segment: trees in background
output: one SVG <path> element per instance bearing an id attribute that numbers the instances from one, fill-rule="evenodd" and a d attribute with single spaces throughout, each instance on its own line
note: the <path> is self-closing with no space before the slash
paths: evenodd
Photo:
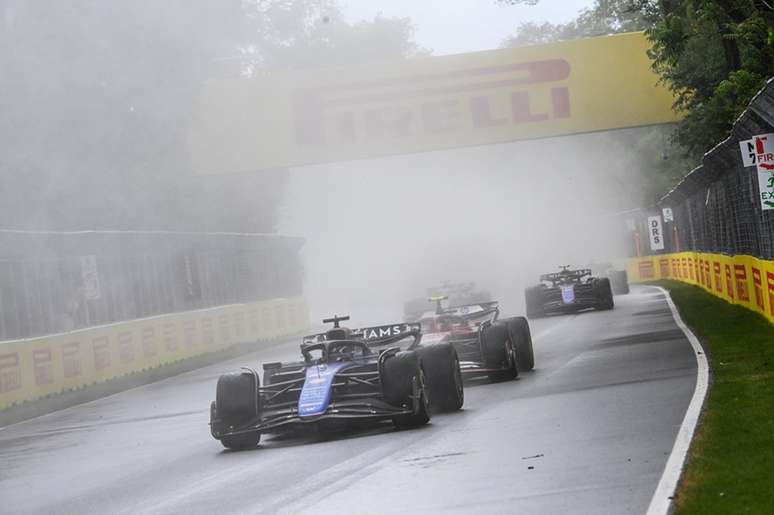
<path id="1" fill-rule="evenodd" d="M 204 0 L 157 2 L 142 0 L 134 2 L 60 2 L 56 0 L 5 0 L 0 10 L 4 23 L 0 23 L 0 57 L 3 116 L 0 122 L 2 198 L 0 220 L 1 226 L 43 229 L 104 228 L 182 228 L 187 215 L 205 218 L 194 179 L 187 175 L 184 140 L 190 100 L 208 72 L 208 63 L 234 43 L 228 28 L 240 22 L 239 12 L 232 9 L 234 2 L 224 2 L 215 14 Z M 199 211 L 192 211 L 182 198 L 199 203 Z"/>
<path id="2" fill-rule="evenodd" d="M 664 193 L 678 179 L 699 163 L 702 155 L 727 136 L 734 122 L 768 78 L 774 75 L 774 2 L 767 0 L 595 0 L 590 7 L 581 11 L 576 19 L 565 24 L 523 23 L 517 26 L 516 33 L 504 42 L 504 46 L 520 46 L 633 31 L 644 30 L 653 44 L 650 54 L 654 69 L 677 97 L 674 106 L 684 117 L 671 132 L 668 143 L 663 136 L 664 128 L 644 129 L 638 145 L 638 161 L 650 164 L 643 170 L 651 176 L 645 200 L 650 201 Z M 535 0 L 497 0 L 502 4 L 535 3 Z M 669 156 L 667 160 L 653 159 L 661 154 Z M 620 139 L 629 137 L 611 133 L 611 137 Z"/>
<path id="3" fill-rule="evenodd" d="M 774 76 L 774 2 L 767 0 L 669 0 L 649 1 L 639 0 L 632 5 L 644 14 L 648 22 L 647 33 L 653 44 L 651 54 L 655 69 L 676 95 L 675 108 L 684 113 L 685 117 L 677 126 L 677 139 L 696 159 L 727 136 L 734 122 L 768 78 Z"/>
<path id="4" fill-rule="evenodd" d="M 413 41 L 413 27 L 409 18 L 386 18 L 379 15 L 373 21 L 348 23 L 344 20 L 336 2 L 331 0 L 253 0 L 245 3 L 247 20 L 250 35 L 239 48 L 239 61 L 248 66 L 250 71 L 257 72 L 268 70 L 344 65 L 387 59 L 399 59 L 427 53 Z"/>
<path id="5" fill-rule="evenodd" d="M 260 74 L 279 69 L 328 65 L 407 56 L 420 51 L 413 43 L 409 20 L 378 18 L 369 23 L 347 24 L 341 18 L 335 3 L 327 0 L 137 0 L 117 2 L 63 2 L 59 0 L 0 0 L 0 228 L 55 229 L 160 229 L 261 232 L 273 231 L 286 176 L 283 170 L 228 176 L 198 177 L 191 175 L 186 141 L 194 101 L 204 80 L 218 75 L 225 64 L 260 81 Z"/>
<path id="6" fill-rule="evenodd" d="M 504 42 L 504 46 L 513 47 L 562 41 L 590 37 L 644 30 L 647 25 L 645 13 L 637 9 L 631 9 L 632 0 L 596 0 L 591 6 L 580 11 L 575 19 L 565 23 L 555 24 L 547 23 L 523 22 L 517 25 L 516 33 Z M 537 1 L 499 0 L 502 4 L 533 3 Z"/>

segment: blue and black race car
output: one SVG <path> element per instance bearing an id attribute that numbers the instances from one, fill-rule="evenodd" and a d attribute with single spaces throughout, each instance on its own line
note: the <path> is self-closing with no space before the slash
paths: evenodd
<path id="1" fill-rule="evenodd" d="M 592 276 L 592 271 L 588 269 L 581 269 L 573 270 L 566 266 L 562 266 L 559 272 L 540 275 L 541 283 L 525 290 L 525 296 L 527 316 L 532 319 L 539 318 L 554 313 L 569 313 L 586 309 L 607 310 L 613 309 L 614 302 L 610 279 L 606 277 L 600 278 Z"/>
<path id="2" fill-rule="evenodd" d="M 228 449 L 245 449 L 257 446 L 262 434 L 283 432 L 305 425 L 324 424 L 331 421 L 344 422 L 368 420 L 391 420 L 397 428 L 418 427 L 430 421 L 432 406 L 445 411 L 460 409 L 464 399 L 459 363 L 454 347 L 446 343 L 419 347 L 422 335 L 420 324 L 398 324 L 353 330 L 339 325 L 350 317 L 335 317 L 322 322 L 335 324 L 328 332 L 305 337 L 301 346 L 302 360 L 297 362 L 264 364 L 263 385 L 256 370 L 249 368 L 220 376 L 216 390 L 216 399 L 211 405 L 211 434 Z M 411 341 L 402 347 L 400 342 Z"/>

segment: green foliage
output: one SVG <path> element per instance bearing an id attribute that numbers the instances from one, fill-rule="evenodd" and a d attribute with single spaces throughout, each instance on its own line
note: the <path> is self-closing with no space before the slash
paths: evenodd
<path id="1" fill-rule="evenodd" d="M 638 8 L 647 13 L 649 24 L 647 32 L 653 44 L 650 55 L 654 61 L 654 68 L 677 96 L 675 107 L 686 116 L 678 126 L 677 139 L 695 159 L 727 136 L 735 120 L 746 107 L 755 94 L 774 73 L 774 7 L 768 1 L 738 0 L 715 1 L 699 0 L 681 0 L 677 1 L 639 1 Z"/>
<path id="2" fill-rule="evenodd" d="M 515 34 L 504 42 L 504 46 L 513 47 L 571 40 L 581 38 L 644 30 L 647 26 L 646 16 L 641 10 L 633 8 L 631 0 L 596 0 L 591 7 L 581 10 L 575 20 L 562 24 L 523 22 L 519 24 Z M 514 4 L 523 2 L 505 0 L 500 3 Z"/>
<path id="3" fill-rule="evenodd" d="M 619 175 L 611 176 L 610 180 L 620 184 L 628 200 L 628 207 L 653 204 L 696 165 L 686 155 L 686 151 L 674 140 L 675 126 L 669 125 L 608 132 L 607 136 L 610 140 L 609 144 L 631 149 L 632 160 Z M 516 34 L 504 42 L 504 46 L 513 47 L 570 40 L 581 38 L 644 30 L 648 27 L 651 14 L 630 0 L 596 0 L 592 6 L 581 11 L 576 19 L 564 24 L 536 23 L 522 23 L 518 26 Z"/>
<path id="4" fill-rule="evenodd" d="M 328 0 L 260 0 L 246 3 L 250 31 L 240 47 L 243 55 L 242 61 L 253 72 L 275 69 L 323 67 L 388 59 L 398 59 L 425 53 L 413 41 L 413 27 L 409 18 L 387 18 L 379 15 L 372 21 L 352 24 L 345 22 L 335 2 Z"/>
<path id="5" fill-rule="evenodd" d="M 676 139 L 693 153 L 697 158 L 727 136 L 734 121 L 747 106 L 752 97 L 757 93 L 764 83 L 763 77 L 745 70 L 738 70 L 730 73 L 727 79 L 722 80 L 714 89 L 712 94 L 702 102 L 697 101 L 693 98 L 681 103 L 681 108 L 687 112 L 685 119 L 678 125 Z M 709 145 L 708 141 L 715 142 Z"/>
<path id="6" fill-rule="evenodd" d="M 667 160 L 655 161 L 651 157 L 661 152 L 657 146 L 648 146 L 648 140 L 657 145 L 657 141 L 647 137 L 637 146 L 643 162 L 651 162 L 652 177 L 645 198 L 650 201 L 664 193 L 683 175 L 699 164 L 702 155 L 728 136 L 734 122 L 768 78 L 774 75 L 774 2 L 767 0 L 596 0 L 592 6 L 580 12 L 576 20 L 560 25 L 522 23 L 504 45 L 513 47 L 640 30 L 645 30 L 654 45 L 649 53 L 653 61 L 653 67 L 676 96 L 675 107 L 684 117 L 662 148 L 670 147 Z M 526 3 L 518 0 L 498 0 L 504 4 Z M 614 134 L 610 137 L 623 140 L 627 137 Z"/>
<path id="7" fill-rule="evenodd" d="M 674 125 L 662 125 L 635 129 L 631 130 L 637 137 L 628 147 L 632 149 L 632 153 L 635 158 L 638 169 L 643 178 L 642 183 L 639 188 L 642 194 L 637 205 L 653 205 L 668 191 L 678 183 L 694 166 L 693 161 L 685 154 L 684 150 L 674 139 Z M 624 137 L 623 133 L 617 132 L 610 136 L 620 142 Z"/>

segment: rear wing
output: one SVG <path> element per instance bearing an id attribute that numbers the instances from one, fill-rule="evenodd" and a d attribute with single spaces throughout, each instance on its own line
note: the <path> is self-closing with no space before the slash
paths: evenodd
<path id="1" fill-rule="evenodd" d="M 540 281 L 546 281 L 554 283 L 570 280 L 575 280 L 580 281 L 583 277 L 592 275 L 591 269 L 580 269 L 576 270 L 563 270 L 559 272 L 540 275 Z"/>
<path id="2" fill-rule="evenodd" d="M 417 323 L 401 323 L 397 324 L 369 327 L 354 330 L 351 337 L 361 339 L 371 344 L 379 344 L 388 341 L 395 341 L 411 335 L 421 335 L 421 324 Z"/>
<path id="3" fill-rule="evenodd" d="M 395 324 L 367 327 L 352 330 L 349 338 L 352 339 L 362 340 L 370 345 L 381 345 L 397 341 L 410 336 L 414 336 L 416 342 L 421 335 L 421 324 L 417 323 L 399 323 Z M 327 333 L 316 334 L 304 336 L 302 340 L 302 346 L 323 342 L 327 340 Z"/>
<path id="4" fill-rule="evenodd" d="M 499 301 L 491 301 L 486 302 L 450 307 L 443 310 L 442 314 L 455 315 L 467 319 L 483 318 L 483 317 L 499 313 Z"/>

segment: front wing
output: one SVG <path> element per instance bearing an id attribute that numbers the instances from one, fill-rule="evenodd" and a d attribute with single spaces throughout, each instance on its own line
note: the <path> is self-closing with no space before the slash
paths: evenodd
<path id="1" fill-rule="evenodd" d="M 328 419 L 360 420 L 369 419 L 377 420 L 388 419 L 397 415 L 412 414 L 415 410 L 414 405 L 410 408 L 396 407 L 378 399 L 361 399 L 359 400 L 349 400 L 331 403 L 324 413 L 312 416 L 299 416 L 297 408 L 290 408 L 267 410 L 261 413 L 259 417 L 236 426 L 227 426 L 219 419 L 215 402 L 211 407 L 211 434 L 217 439 L 227 436 L 253 432 L 281 432 L 292 427 L 313 424 Z"/>
<path id="2" fill-rule="evenodd" d="M 219 417 L 215 403 L 211 405 L 210 423 L 212 436 L 217 439 L 227 436 L 253 432 L 279 433 L 300 426 L 314 424 L 326 419 L 355 420 L 382 420 L 397 416 L 417 413 L 420 408 L 420 394 L 418 385 L 414 385 L 414 390 L 409 406 L 396 406 L 386 402 L 383 398 L 378 380 L 378 371 L 369 373 L 349 374 L 345 372 L 340 373 L 337 377 L 344 379 L 344 383 L 351 381 L 359 383 L 360 389 L 354 393 L 346 393 L 335 395 L 324 411 L 314 415 L 300 415 L 298 405 L 298 401 L 303 385 L 303 378 L 296 378 L 259 388 L 263 403 L 263 407 L 256 418 L 236 425 L 228 425 Z M 342 386 L 341 382 L 333 383 L 333 388 Z"/>

